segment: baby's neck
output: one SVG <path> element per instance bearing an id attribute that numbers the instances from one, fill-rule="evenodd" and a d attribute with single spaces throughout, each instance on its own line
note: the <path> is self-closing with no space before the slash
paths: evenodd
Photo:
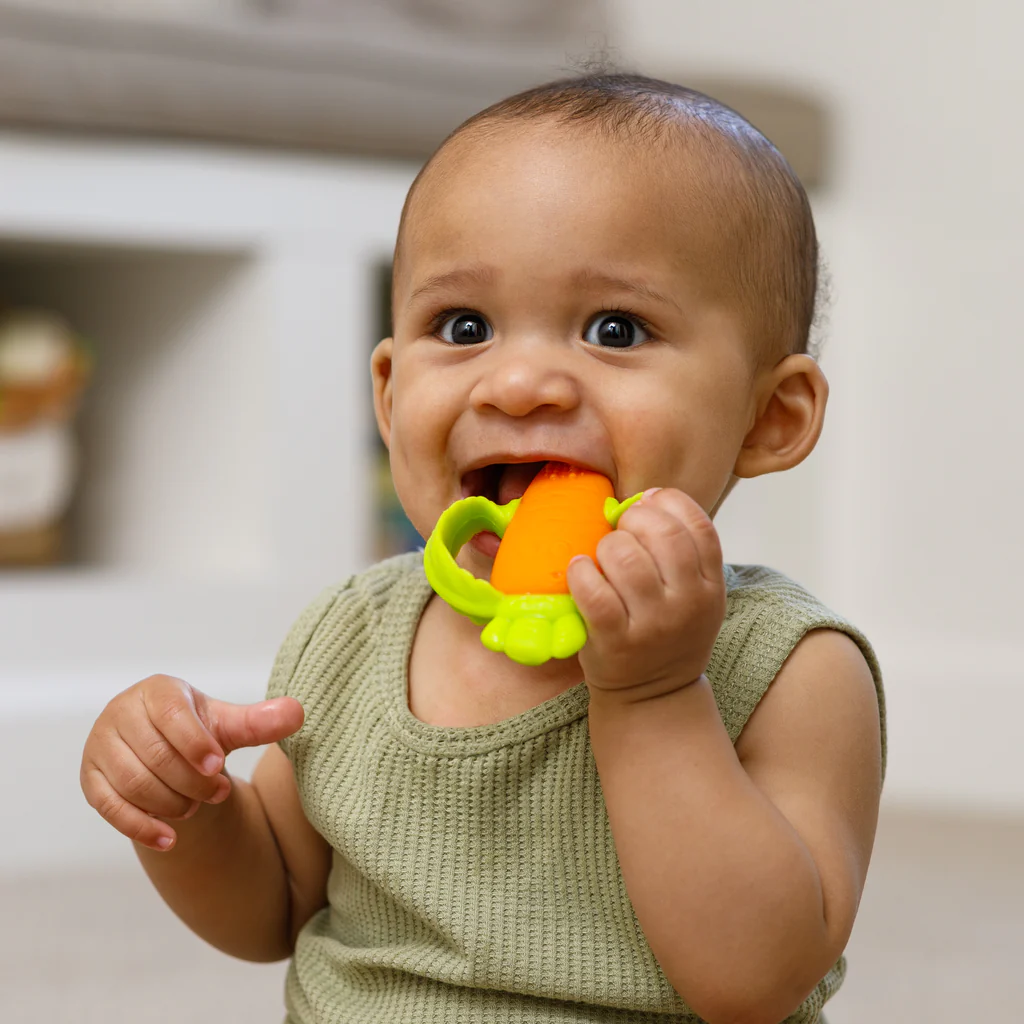
<path id="1" fill-rule="evenodd" d="M 427 724 L 451 727 L 467 727 L 493 724 L 515 716 L 551 699 L 582 681 L 583 677 L 577 658 L 550 661 L 541 666 L 523 666 L 483 647 L 480 641 L 480 628 L 433 596 L 424 610 L 414 640 L 409 667 L 408 701 L 411 712 Z"/>

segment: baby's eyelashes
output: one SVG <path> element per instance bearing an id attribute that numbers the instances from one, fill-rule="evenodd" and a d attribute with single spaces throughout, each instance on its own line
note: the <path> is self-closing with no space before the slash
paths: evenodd
<path id="1" fill-rule="evenodd" d="M 651 339 L 643 321 L 633 314 L 613 311 L 606 311 L 599 314 L 590 321 L 583 335 L 585 341 L 601 347 L 616 348 L 631 348 Z"/>
<path id="2" fill-rule="evenodd" d="M 433 333 L 446 342 L 461 345 L 470 345 L 490 340 L 493 336 L 493 329 L 483 316 L 475 312 L 463 311 L 446 311 L 435 318 L 432 325 Z"/>
<path id="3" fill-rule="evenodd" d="M 581 337 L 587 343 L 596 347 L 620 349 L 635 348 L 652 339 L 649 327 L 638 315 L 624 310 L 604 310 L 590 318 L 584 327 Z M 494 329 L 486 317 L 476 311 L 465 309 L 447 309 L 436 315 L 431 321 L 430 330 L 433 335 L 448 344 L 469 346 L 489 341 L 494 337 Z"/>

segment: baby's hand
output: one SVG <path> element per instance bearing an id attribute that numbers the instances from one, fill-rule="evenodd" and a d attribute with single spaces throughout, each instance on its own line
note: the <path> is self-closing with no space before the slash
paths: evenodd
<path id="1" fill-rule="evenodd" d="M 590 558 L 581 555 L 569 565 L 568 580 L 572 594 L 588 628 L 588 641 L 578 656 L 590 690 L 608 691 L 632 702 L 678 689 L 701 677 L 707 665 L 725 614 L 725 591 L 721 547 L 712 521 L 696 502 L 677 489 L 656 489 L 624 513 L 616 530 L 602 539 L 596 549 L 601 572 Z"/>
<path id="2" fill-rule="evenodd" d="M 226 755 L 236 748 L 273 743 L 297 731 L 304 719 L 300 702 L 288 697 L 246 705 L 235 705 L 212 699 L 181 680 L 156 674 L 134 685 L 112 699 L 97 719 L 85 743 L 80 775 L 81 786 L 89 804 L 116 829 L 137 842 L 155 850 L 169 849 L 177 833 L 161 819 L 188 819 L 202 803 L 219 804 L 229 796 L 232 784 L 223 769 Z"/>

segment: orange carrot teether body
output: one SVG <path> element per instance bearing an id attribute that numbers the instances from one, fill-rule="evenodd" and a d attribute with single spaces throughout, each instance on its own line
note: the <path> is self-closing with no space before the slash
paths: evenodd
<path id="1" fill-rule="evenodd" d="M 604 514 L 605 500 L 615 496 L 610 481 L 599 473 L 552 461 L 546 465 L 528 486 L 512 519 L 505 531 L 493 565 L 490 581 L 495 588 L 505 594 L 544 594 L 567 593 L 566 571 L 571 558 L 583 554 L 595 559 L 598 542 L 613 529 Z"/>

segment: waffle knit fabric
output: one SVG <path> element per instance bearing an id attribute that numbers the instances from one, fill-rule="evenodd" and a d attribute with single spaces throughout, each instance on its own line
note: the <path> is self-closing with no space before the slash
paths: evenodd
<path id="1" fill-rule="evenodd" d="M 696 1024 L 700 1021 L 668 983 L 645 939 L 625 890 L 588 736 L 586 683 L 498 724 L 465 728 L 436 727 L 417 720 L 407 706 L 406 669 L 415 628 L 430 593 L 419 552 L 387 560 L 320 595 L 304 612 L 279 650 L 267 696 L 292 695 L 304 705 L 306 723 L 282 745 L 291 761 L 307 817 L 334 849 L 327 906 L 312 917 L 299 936 L 285 985 L 289 1024 L 538 1024 L 550 1022 Z M 885 747 L 884 704 L 879 667 L 865 637 L 789 579 L 761 566 L 726 566 L 727 614 L 707 670 L 725 726 L 734 742 L 790 651 L 807 631 L 821 627 L 844 631 L 857 642 L 874 674 L 882 717 L 883 759 Z M 813 1024 L 844 978 L 846 960 L 840 959 L 786 1024 Z"/>

